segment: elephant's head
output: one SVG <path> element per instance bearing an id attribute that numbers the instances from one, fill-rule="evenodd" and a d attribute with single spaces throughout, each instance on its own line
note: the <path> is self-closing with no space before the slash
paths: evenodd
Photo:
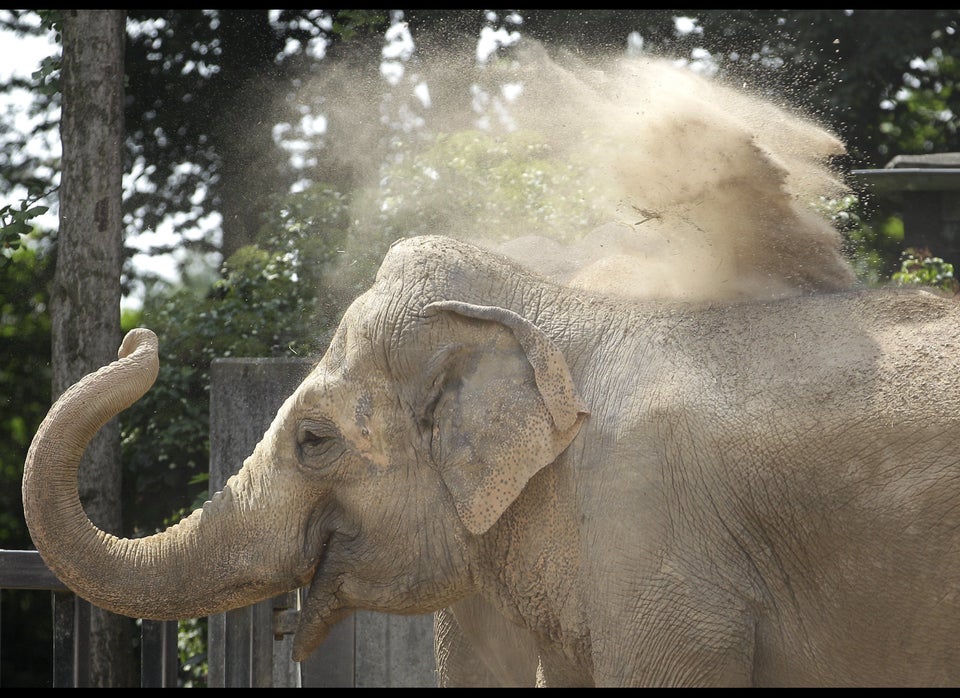
<path id="1" fill-rule="evenodd" d="M 149 330 L 133 330 L 124 341 L 119 360 L 78 382 L 57 401 L 38 431 L 27 458 L 23 483 L 24 512 L 35 544 L 50 568 L 76 593 L 103 608 L 134 617 L 169 619 L 203 616 L 242 606 L 309 584 L 310 594 L 302 612 L 294 652 L 300 660 L 322 641 L 330 624 L 356 609 L 419 614 L 436 610 L 472 592 L 479 542 L 537 471 L 556 459 L 576 435 L 585 412 L 562 354 L 541 328 L 496 301 L 499 292 L 516 299 L 516 285 L 498 291 L 491 270 L 465 278 L 447 272 L 450 252 L 465 271 L 475 267 L 467 258 L 476 251 L 450 241 L 427 239 L 395 246 L 382 267 L 376 284 L 349 307 L 323 359 L 283 405 L 260 443 L 220 493 L 175 526 L 143 539 L 122 539 L 95 528 L 83 511 L 77 493 L 77 466 L 87 443 L 104 423 L 138 399 L 152 385 L 157 373 L 157 339 Z"/>

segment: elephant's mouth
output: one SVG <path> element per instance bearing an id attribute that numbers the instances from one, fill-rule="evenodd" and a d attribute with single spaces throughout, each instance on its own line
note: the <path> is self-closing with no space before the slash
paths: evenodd
<path id="1" fill-rule="evenodd" d="M 329 570 L 324 570 L 324 565 L 329 555 L 334 536 L 332 532 L 325 536 L 318 549 L 317 561 L 305 600 L 303 601 L 293 645 L 293 657 L 295 661 L 302 661 L 323 642 L 331 626 L 347 613 L 340 611 L 340 603 L 336 596 L 338 586 L 335 582 L 335 575 Z"/>

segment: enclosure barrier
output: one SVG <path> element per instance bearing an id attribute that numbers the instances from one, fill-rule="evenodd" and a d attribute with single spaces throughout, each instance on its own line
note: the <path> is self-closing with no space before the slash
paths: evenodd
<path id="1" fill-rule="evenodd" d="M 90 604 L 77 597 L 64 586 L 46 566 L 36 550 L 0 550 L 0 594 L 5 590 L 38 590 L 51 592 L 53 620 L 53 652 L 52 687 L 89 687 L 89 650 Z M 178 674 L 177 622 L 141 621 L 141 687 L 176 687 Z"/>

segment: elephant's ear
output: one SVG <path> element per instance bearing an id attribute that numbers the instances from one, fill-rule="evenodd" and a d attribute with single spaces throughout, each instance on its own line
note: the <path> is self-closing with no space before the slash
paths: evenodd
<path id="1" fill-rule="evenodd" d="M 457 339 L 446 348 L 429 401 L 433 434 L 431 451 L 464 524 L 473 534 L 483 534 L 518 496 L 530 478 L 541 468 L 554 461 L 576 436 L 587 410 L 574 385 L 567 363 L 560 351 L 538 327 L 508 309 L 443 300 L 425 306 L 426 315 L 442 313 L 455 325 L 451 336 Z"/>

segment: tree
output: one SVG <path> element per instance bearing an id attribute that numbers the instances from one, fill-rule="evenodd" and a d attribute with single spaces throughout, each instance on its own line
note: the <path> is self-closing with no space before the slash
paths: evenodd
<path id="1" fill-rule="evenodd" d="M 272 13 L 266 10 L 167 10 L 130 12 L 132 25 L 128 46 L 128 157 L 143 163 L 140 176 L 146 186 L 129 197 L 127 225 L 135 230 L 154 229 L 168 214 L 182 214 L 183 225 L 190 225 L 216 211 L 221 219 L 221 240 L 194 243 L 201 249 L 217 249 L 225 259 L 242 246 L 254 242 L 270 197 L 287 191 L 302 174 L 289 166 L 289 156 L 274 138 L 274 127 L 281 122 L 297 122 L 303 115 L 294 94 L 304 78 L 317 70 L 320 62 L 314 44 L 336 45 L 346 36 L 353 46 L 363 43 L 375 71 L 378 46 L 389 20 L 386 11 L 340 10 L 329 11 L 287 10 Z M 349 179 L 348 166 L 339 177 Z"/>
<path id="2" fill-rule="evenodd" d="M 63 100 L 61 124 L 62 168 L 60 191 L 60 223 L 57 238 L 57 256 L 51 302 L 53 389 L 54 399 L 82 377 L 115 359 L 120 339 L 120 280 L 122 261 L 121 202 L 123 163 L 123 60 L 125 12 L 117 10 L 63 10 L 61 24 L 63 53 L 61 79 Z M 92 521 L 103 530 L 120 533 L 122 526 L 120 503 L 121 477 L 119 426 L 115 420 L 96 435 L 84 454 L 80 472 L 80 498 Z M 101 687 L 135 685 L 130 620 L 91 608 L 91 684 Z"/>

